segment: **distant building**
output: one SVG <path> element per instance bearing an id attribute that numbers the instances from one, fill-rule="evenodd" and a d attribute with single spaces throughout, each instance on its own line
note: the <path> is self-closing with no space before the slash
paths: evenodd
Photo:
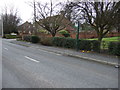
<path id="1" fill-rule="evenodd" d="M 19 26 L 18 25 L 18 30 L 19 34 L 30 34 L 34 33 L 34 28 L 32 24 L 30 22 L 26 21 L 26 22 Z"/>

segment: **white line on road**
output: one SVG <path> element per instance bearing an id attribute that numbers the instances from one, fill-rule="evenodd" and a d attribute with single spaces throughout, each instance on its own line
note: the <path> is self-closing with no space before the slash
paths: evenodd
<path id="1" fill-rule="evenodd" d="M 44 50 L 39 49 L 39 50 L 45 52 L 49 52 Z"/>
<path id="2" fill-rule="evenodd" d="M 44 52 L 50 53 L 53 54 L 60 56 L 62 55 L 60 54 L 56 54 L 55 52 L 47 51 L 40 49 L 38 49 Z"/>
<path id="3" fill-rule="evenodd" d="M 38 63 L 40 61 L 38 61 L 27 56 L 24 57 L 30 60 Z"/>
<path id="4" fill-rule="evenodd" d="M 3 48 L 6 50 L 8 50 L 8 48 Z"/>
<path id="5" fill-rule="evenodd" d="M 55 55 L 61 56 L 61 54 L 57 54 Z"/>

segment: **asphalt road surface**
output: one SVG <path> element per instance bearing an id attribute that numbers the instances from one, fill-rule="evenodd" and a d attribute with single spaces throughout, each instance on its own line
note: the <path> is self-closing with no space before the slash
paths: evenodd
<path id="1" fill-rule="evenodd" d="M 39 49 L 34 49 L 36 48 L 22 46 L 10 43 L 8 40 L 3 40 L 2 45 L 2 87 L 5 88 L 118 88 L 118 69 L 108 65 L 104 65 L 97 63 L 83 60 L 66 56 L 62 56 L 62 55 L 51 52 L 46 51 Z"/>

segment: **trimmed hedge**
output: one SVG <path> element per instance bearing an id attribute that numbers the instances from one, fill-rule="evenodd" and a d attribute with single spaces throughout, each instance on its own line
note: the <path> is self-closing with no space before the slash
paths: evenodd
<path id="1" fill-rule="evenodd" d="M 43 45 L 50 46 L 52 46 L 52 38 L 48 37 L 41 37 L 40 39 L 40 43 Z"/>
<path id="2" fill-rule="evenodd" d="M 65 37 L 70 37 L 70 36 L 69 32 L 65 30 L 62 30 L 58 32 L 63 35 Z"/>
<path id="3" fill-rule="evenodd" d="M 91 41 L 89 40 L 79 40 L 78 45 L 79 43 L 79 50 L 86 50 L 91 51 L 92 47 L 91 49 L 92 45 L 91 47 Z"/>
<path id="4" fill-rule="evenodd" d="M 108 46 L 108 49 L 109 53 L 119 56 L 120 56 L 120 42 L 110 42 Z"/>
<path id="5" fill-rule="evenodd" d="M 96 40 L 92 40 L 94 41 L 91 41 L 92 46 L 92 50 L 96 52 L 100 52 L 100 42 Z"/>
<path id="6" fill-rule="evenodd" d="M 24 41 L 31 42 L 31 36 L 27 35 L 28 36 L 23 36 L 23 38 L 22 38 Z"/>
<path id="7" fill-rule="evenodd" d="M 63 37 L 53 37 L 53 45 L 56 46 L 63 47 L 64 46 L 65 38 Z"/>
<path id="8" fill-rule="evenodd" d="M 74 49 L 76 47 L 75 43 L 76 43 L 74 39 L 70 38 L 65 38 L 64 45 L 62 45 L 66 48 L 70 48 Z"/>
<path id="9" fill-rule="evenodd" d="M 70 34 L 68 33 L 64 34 L 61 34 L 65 37 L 70 37 Z"/>
<path id="10" fill-rule="evenodd" d="M 31 36 L 31 42 L 33 43 L 37 43 L 41 40 L 40 39 L 39 37 L 34 35 L 35 36 Z"/>
<path id="11" fill-rule="evenodd" d="M 15 35 L 5 34 L 5 38 L 8 39 L 14 39 L 18 37 Z"/>
<path id="12" fill-rule="evenodd" d="M 54 37 L 53 40 L 53 45 L 56 46 L 68 48 L 75 48 L 75 40 L 71 38 L 59 37 Z"/>
<path id="13" fill-rule="evenodd" d="M 76 39 L 61 37 L 53 37 L 53 45 L 56 46 L 62 47 L 75 49 L 76 47 Z M 96 41 L 84 40 L 79 40 L 78 42 L 79 48 L 78 46 L 79 50 L 86 50 L 91 51 L 92 50 L 96 52 L 99 52 L 100 50 L 100 42 Z"/>

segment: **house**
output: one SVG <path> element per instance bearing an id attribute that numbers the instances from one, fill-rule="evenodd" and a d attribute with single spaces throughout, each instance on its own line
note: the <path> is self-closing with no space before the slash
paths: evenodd
<path id="1" fill-rule="evenodd" d="M 23 34 L 30 34 L 30 36 L 33 32 L 34 34 L 34 28 L 33 24 L 29 23 L 31 22 L 26 21 L 26 22 L 22 24 L 19 26 L 18 27 L 18 32 L 20 35 Z"/>
<path id="2" fill-rule="evenodd" d="M 41 27 L 46 28 L 56 28 L 54 29 L 58 32 L 60 30 L 64 30 L 62 29 L 69 31 L 67 32 L 71 32 L 75 30 L 76 29 L 71 26 L 73 26 L 72 22 L 67 19 L 64 15 L 62 11 L 59 15 L 51 16 L 48 17 L 44 19 L 40 19 L 38 22 L 40 26 L 41 24 Z"/>

